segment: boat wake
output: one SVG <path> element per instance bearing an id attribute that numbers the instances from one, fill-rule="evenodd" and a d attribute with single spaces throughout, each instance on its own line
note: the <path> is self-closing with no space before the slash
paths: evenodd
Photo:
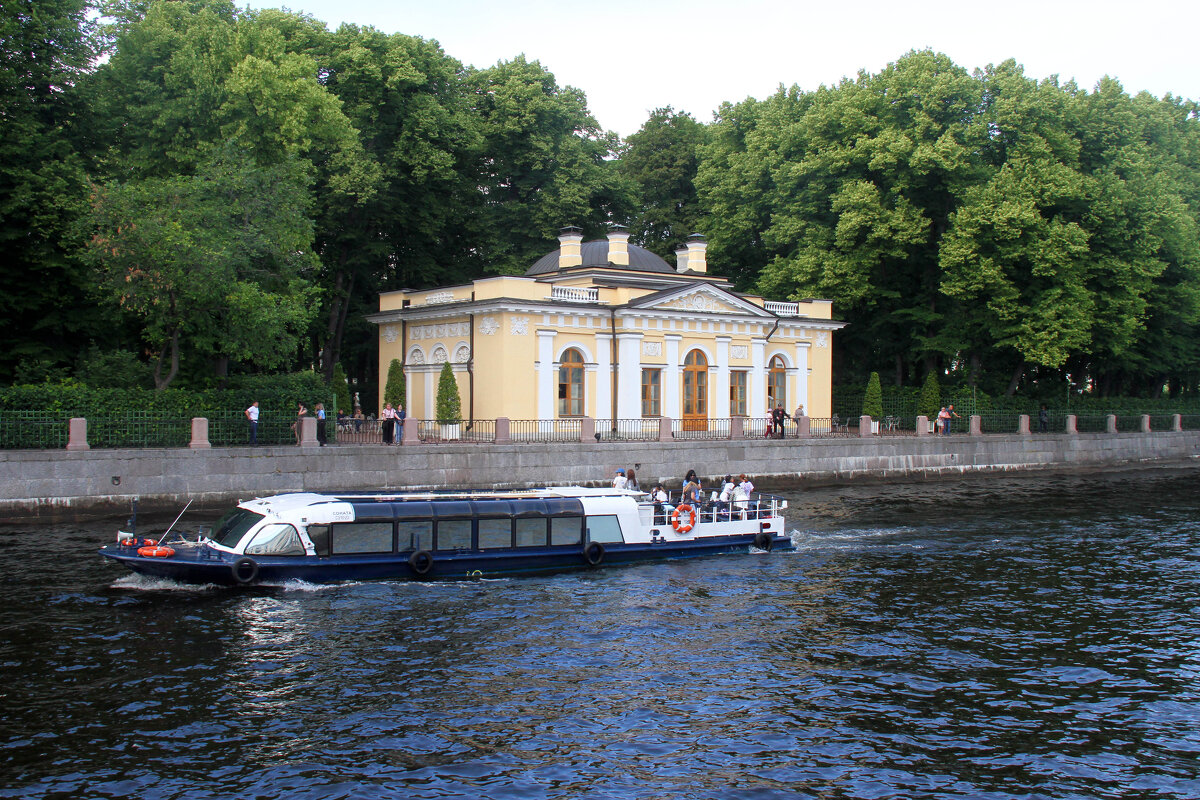
<path id="1" fill-rule="evenodd" d="M 135 573 L 115 580 L 110 586 L 115 589 L 138 591 L 153 591 L 157 592 L 168 591 L 194 593 L 200 591 L 209 591 L 220 588 L 215 584 L 192 584 L 178 582 L 167 578 L 153 577 Z"/>

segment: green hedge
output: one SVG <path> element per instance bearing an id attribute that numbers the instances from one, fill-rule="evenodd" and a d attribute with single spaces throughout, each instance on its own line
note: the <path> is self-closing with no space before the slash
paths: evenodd
<path id="1" fill-rule="evenodd" d="M 1086 394 L 1073 394 L 1069 400 L 1064 393 L 1056 398 L 1037 399 L 1026 397 L 995 397 L 963 387 L 941 387 L 941 405 L 954 404 L 956 411 L 964 417 L 973 414 L 1027 414 L 1035 418 L 1042 402 L 1046 403 L 1052 413 L 1084 415 L 1196 414 L 1200 412 L 1200 399 L 1193 398 L 1183 399 L 1124 397 L 1097 397 Z M 899 387 L 884 385 L 882 389 L 882 403 L 885 416 L 896 416 L 904 420 L 914 419 L 918 415 L 921 388 L 913 386 Z M 863 400 L 862 386 L 840 385 L 833 388 L 833 413 L 843 417 L 857 417 L 861 412 Z"/>

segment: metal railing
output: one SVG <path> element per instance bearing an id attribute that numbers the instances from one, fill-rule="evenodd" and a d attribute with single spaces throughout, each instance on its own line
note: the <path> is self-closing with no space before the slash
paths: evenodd
<path id="1" fill-rule="evenodd" d="M 609 419 L 596 419 L 594 429 L 599 441 L 657 441 L 660 436 L 660 417 L 648 417 L 647 418 L 617 419 L 615 422 Z"/>
<path id="2" fill-rule="evenodd" d="M 69 437 L 69 418 L 33 411 L 0 411 L 0 449 L 64 449 L 67 445 Z"/>
<path id="3" fill-rule="evenodd" d="M 693 440 L 727 440 L 731 438 L 732 430 L 732 419 L 721 419 L 687 420 L 675 419 L 671 420 L 671 427 L 672 437 L 676 439 Z"/>
<path id="4" fill-rule="evenodd" d="M 518 442 L 547 443 L 558 442 L 580 442 L 582 433 L 582 418 L 566 418 L 551 420 L 510 420 L 509 424 L 510 436 L 511 441 Z"/>

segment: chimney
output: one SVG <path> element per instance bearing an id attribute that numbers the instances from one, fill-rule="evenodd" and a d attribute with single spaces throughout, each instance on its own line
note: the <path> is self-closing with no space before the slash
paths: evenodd
<path id="1" fill-rule="evenodd" d="M 706 238 L 703 234 L 693 233 L 688 238 L 686 243 L 687 253 L 687 268 L 693 271 L 703 273 L 707 273 L 706 258 Z"/>
<path id="2" fill-rule="evenodd" d="M 608 235 L 608 262 L 617 266 L 628 266 L 630 262 L 628 249 L 629 229 L 621 225 L 613 225 L 610 229 Z"/>
<path id="3" fill-rule="evenodd" d="M 680 245 L 676 247 L 675 252 L 677 263 L 677 272 L 681 273 L 687 271 L 689 258 L 688 250 L 686 245 Z"/>
<path id="4" fill-rule="evenodd" d="M 582 228 L 569 226 L 561 229 L 558 237 L 560 245 L 558 264 L 559 269 L 582 265 L 581 247 L 582 237 Z"/>

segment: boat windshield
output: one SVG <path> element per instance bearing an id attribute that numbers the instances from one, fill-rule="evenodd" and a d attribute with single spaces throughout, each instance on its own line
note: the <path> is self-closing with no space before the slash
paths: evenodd
<path id="1" fill-rule="evenodd" d="M 229 548 L 234 548 L 249 529 L 259 522 L 264 519 L 264 515 L 244 509 L 235 507 L 222 516 L 216 524 L 211 538 L 219 544 Z"/>

